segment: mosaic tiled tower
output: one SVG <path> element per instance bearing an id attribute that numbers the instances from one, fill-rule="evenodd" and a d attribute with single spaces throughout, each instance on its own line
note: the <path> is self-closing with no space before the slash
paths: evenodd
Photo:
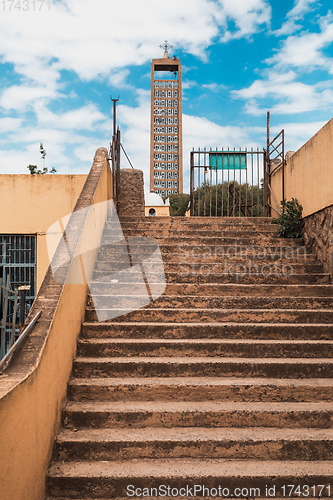
<path id="1" fill-rule="evenodd" d="M 181 75 L 181 64 L 179 58 L 170 58 L 168 52 L 169 45 L 166 41 L 163 46 L 164 50 L 164 57 L 160 59 L 153 59 L 151 73 L 151 131 L 150 154 L 150 191 L 164 196 L 183 192 L 182 138 L 182 98 Z"/>

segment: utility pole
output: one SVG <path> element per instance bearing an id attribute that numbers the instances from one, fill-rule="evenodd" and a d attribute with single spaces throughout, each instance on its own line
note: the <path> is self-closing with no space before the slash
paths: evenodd
<path id="1" fill-rule="evenodd" d="M 116 104 L 119 100 L 119 96 L 118 95 L 118 99 L 113 99 L 110 95 L 110 98 L 113 103 L 113 137 L 117 136 L 116 135 Z"/>

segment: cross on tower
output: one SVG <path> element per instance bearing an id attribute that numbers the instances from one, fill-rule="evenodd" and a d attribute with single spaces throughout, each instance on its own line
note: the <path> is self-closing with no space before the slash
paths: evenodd
<path id="1" fill-rule="evenodd" d="M 171 44 L 170 45 L 166 39 L 164 43 L 165 44 L 160 45 L 160 48 L 164 49 L 165 52 L 168 53 L 168 49 L 170 48 L 174 48 L 173 47 Z"/>

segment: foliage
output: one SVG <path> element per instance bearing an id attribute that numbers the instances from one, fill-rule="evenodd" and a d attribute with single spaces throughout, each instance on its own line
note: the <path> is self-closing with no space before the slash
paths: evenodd
<path id="1" fill-rule="evenodd" d="M 301 237 L 302 222 L 301 221 L 302 217 L 302 213 L 303 207 L 299 203 L 297 199 L 293 198 L 290 202 L 285 200 L 281 201 L 281 205 L 282 213 L 274 222 L 279 224 L 279 236 L 285 238 L 297 238 Z"/>
<path id="2" fill-rule="evenodd" d="M 170 215 L 173 216 L 184 216 L 186 212 L 189 202 L 190 198 L 190 194 L 181 193 L 183 194 L 175 194 L 169 195 L 170 207 Z M 164 197 L 164 201 L 166 198 L 168 197 Z"/>
<path id="3" fill-rule="evenodd" d="M 244 211 L 246 215 L 257 216 L 264 216 L 264 204 L 263 181 L 259 187 L 246 183 L 241 184 L 234 180 L 235 191 L 240 192 L 243 201 L 248 207 L 248 212 L 244 206 L 243 208 L 241 203 L 237 202 L 237 197 L 231 194 L 229 187 L 230 183 L 227 181 L 216 185 L 211 185 L 207 183 L 196 189 L 194 193 L 194 215 L 205 216 L 244 216 Z"/>
<path id="4" fill-rule="evenodd" d="M 40 151 L 41 157 L 43 161 L 43 168 L 42 170 L 38 169 L 37 165 L 35 165 L 29 164 L 27 167 L 32 175 L 39 174 L 46 174 L 48 173 L 48 169 L 45 165 L 46 150 L 44 148 L 42 143 L 40 143 Z M 57 171 L 56 170 L 53 166 L 52 169 L 51 168 L 50 173 L 54 173 Z"/>

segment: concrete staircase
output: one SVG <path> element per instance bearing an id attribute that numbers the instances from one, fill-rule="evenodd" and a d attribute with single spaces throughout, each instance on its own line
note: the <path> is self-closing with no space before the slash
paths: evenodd
<path id="1" fill-rule="evenodd" d="M 99 322 L 90 298 L 68 389 L 68 401 L 63 413 L 63 425 L 56 442 L 47 480 L 48 499 L 118 499 L 157 496 L 155 491 L 143 490 L 165 485 L 175 489 L 162 498 L 192 498 L 194 485 L 206 486 L 206 491 L 195 491 L 201 498 L 213 498 L 220 485 L 221 497 L 233 496 L 235 488 L 243 489 L 241 498 L 309 498 L 328 498 L 333 495 L 333 483 L 329 493 L 328 486 L 333 476 L 333 286 L 315 258 L 301 248 L 302 241 L 281 240 L 277 236 L 277 227 L 265 218 L 232 219 L 202 218 L 135 218 L 122 220 L 122 225 L 129 242 L 138 235 L 158 239 L 163 257 L 167 282 L 166 292 L 149 306 L 108 321 Z M 124 269 L 127 264 L 116 247 L 101 249 L 95 272 L 95 281 L 99 284 L 101 308 L 108 307 L 102 296 L 115 293 L 117 283 L 110 282 L 109 272 Z M 133 285 L 130 292 L 140 295 L 142 288 Z M 145 273 L 149 283 L 154 280 L 154 271 Z M 119 309 L 127 298 L 119 296 Z M 147 248 L 143 245 L 142 256 L 147 255 Z M 112 229 L 107 223 L 106 234 Z M 295 485 L 293 492 L 287 485 Z"/>

